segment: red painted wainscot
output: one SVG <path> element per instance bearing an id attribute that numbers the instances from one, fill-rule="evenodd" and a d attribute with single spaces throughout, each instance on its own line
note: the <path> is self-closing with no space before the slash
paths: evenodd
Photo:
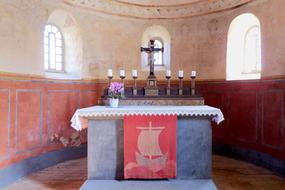
<path id="1" fill-rule="evenodd" d="M 63 148 L 63 144 L 52 141 L 52 137 L 56 134 L 65 136 L 69 136 L 74 131 L 70 126 L 70 119 L 77 108 L 92 106 L 96 104 L 98 100 L 95 83 L 90 82 L 62 81 L 42 79 L 14 78 L 0 78 L 0 169 L 25 159 L 37 156 L 43 153 Z"/>
<path id="2" fill-rule="evenodd" d="M 63 133 L 68 136 L 71 132 L 70 121 L 71 116 L 77 108 L 86 107 L 97 104 L 107 83 L 98 81 L 96 84 L 91 82 L 83 82 L 49 81 L 45 79 L 34 80 L 26 79 L 2 79 L 0 82 L 0 169 L 9 165 L 28 158 L 37 156 L 43 153 L 63 148 L 62 144 L 51 142 L 50 138 L 55 134 Z M 224 144 L 253 150 L 271 155 L 280 160 L 285 160 L 285 103 L 285 79 L 281 80 L 232 81 L 203 81 L 197 82 L 197 90 L 204 96 L 206 104 L 212 106 L 220 108 L 224 114 L 226 120 L 216 127 L 213 122 L 213 138 L 214 144 Z M 185 82 L 185 86 L 190 85 L 189 82 Z M 174 81 L 173 85 L 179 84 Z"/>
<path id="3" fill-rule="evenodd" d="M 205 99 L 205 104 L 221 108 L 226 120 L 218 126 L 213 125 L 213 139 L 214 143 L 218 143 L 232 145 L 239 147 L 257 151 L 271 155 L 278 159 L 285 160 L 285 122 L 284 107 L 285 80 L 259 80 L 255 81 L 238 81 L 216 82 L 198 82 L 198 87 Z"/>

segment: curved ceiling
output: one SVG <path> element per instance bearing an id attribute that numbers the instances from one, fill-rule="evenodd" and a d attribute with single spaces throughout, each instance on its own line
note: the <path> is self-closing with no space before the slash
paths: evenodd
<path id="1" fill-rule="evenodd" d="M 120 16 L 136 18 L 141 19 L 171 19 L 184 18 L 196 16 L 203 15 L 230 9 L 240 6 L 254 0 L 64 0 L 65 3 L 70 5 L 108 14 Z"/>

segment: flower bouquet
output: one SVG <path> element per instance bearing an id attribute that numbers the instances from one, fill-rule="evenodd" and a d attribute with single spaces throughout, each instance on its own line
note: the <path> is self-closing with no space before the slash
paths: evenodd
<path id="1" fill-rule="evenodd" d="M 122 83 L 117 82 L 113 82 L 111 83 L 110 84 L 110 88 L 109 86 L 108 92 L 109 102 L 111 107 L 118 107 L 119 103 L 119 99 L 123 97 L 124 95 L 124 84 Z"/>

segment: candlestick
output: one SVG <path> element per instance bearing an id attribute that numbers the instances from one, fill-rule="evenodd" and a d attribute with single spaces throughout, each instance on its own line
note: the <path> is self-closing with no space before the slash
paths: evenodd
<path id="1" fill-rule="evenodd" d="M 133 88 L 133 95 L 136 96 L 137 96 L 137 84 L 136 79 L 138 78 L 137 75 L 137 73 L 135 76 L 133 72 L 133 74 L 134 85 Z"/>
<path id="2" fill-rule="evenodd" d="M 195 83 L 196 75 L 196 71 L 193 72 L 192 70 L 191 77 L 191 96 L 194 96 L 195 94 Z"/>
<path id="3" fill-rule="evenodd" d="M 167 71 L 166 76 L 167 82 L 166 95 L 169 96 L 170 96 L 171 92 L 170 83 L 171 76 L 171 72 L 169 70 L 169 74 Z"/>
<path id="4" fill-rule="evenodd" d="M 183 77 L 184 79 L 183 75 L 183 71 L 182 70 L 182 75 L 178 75 L 180 76 L 178 77 L 180 81 L 179 84 L 179 96 L 182 96 L 183 94 Z"/>

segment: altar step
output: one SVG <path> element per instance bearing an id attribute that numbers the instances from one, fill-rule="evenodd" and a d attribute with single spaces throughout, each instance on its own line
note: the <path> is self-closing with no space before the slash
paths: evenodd
<path id="1" fill-rule="evenodd" d="M 216 186 L 215 185 L 211 179 L 207 180 L 124 180 L 120 181 L 114 180 L 88 180 L 81 186 L 80 190 L 217 190 Z"/>

